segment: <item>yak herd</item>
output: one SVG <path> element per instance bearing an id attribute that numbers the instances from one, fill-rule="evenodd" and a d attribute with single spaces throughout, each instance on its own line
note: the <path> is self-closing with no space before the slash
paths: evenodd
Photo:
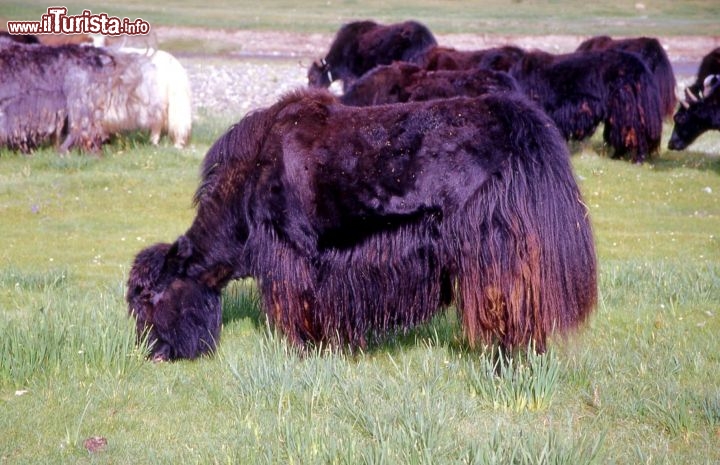
<path id="1" fill-rule="evenodd" d="M 137 253 L 129 274 L 126 297 L 129 314 L 135 319 L 138 341 L 145 341 L 153 360 L 192 359 L 214 351 L 220 338 L 223 288 L 234 279 L 253 278 L 258 286 L 263 314 L 298 349 L 317 346 L 362 348 L 429 320 L 442 309 L 455 306 L 466 343 L 545 351 L 550 338 L 566 335 L 586 322 L 597 302 L 597 262 L 590 219 L 572 169 L 567 141 L 587 139 L 602 122 L 604 140 L 616 156 L 642 163 L 659 149 L 663 120 L 675 114 L 670 149 L 681 150 L 707 129 L 719 129 L 720 48 L 709 54 L 678 106 L 673 71 L 661 44 L 653 37 L 618 40 L 603 36 L 585 41 L 572 53 L 558 55 L 511 46 L 464 52 L 439 45 L 429 29 L 415 20 L 386 26 L 361 20 L 341 27 L 327 54 L 308 69 L 308 87 L 294 91 L 267 108 L 251 112 L 225 132 L 206 153 L 194 202 L 198 212 L 188 230 L 171 243 L 157 243 Z M 187 78 L 178 61 L 164 52 L 68 45 L 52 47 L 0 38 L 0 145 L 24 152 L 52 143 L 62 150 L 96 150 L 115 133 L 137 129 L 149 130 L 154 144 L 164 130 L 178 147 L 188 142 L 191 121 Z M 341 96 L 324 88 L 342 80 Z"/>
<path id="2" fill-rule="evenodd" d="M 602 122 L 604 142 L 612 149 L 612 155 L 642 163 L 659 150 L 663 120 L 674 114 L 674 129 L 667 148 L 682 151 L 706 130 L 720 128 L 717 87 L 720 77 L 720 48 L 708 53 L 699 67 L 696 81 L 686 89 L 682 101 L 677 106 L 675 74 L 659 40 L 646 37 L 619 39 L 599 35 L 582 42 L 573 53 L 555 54 L 508 45 L 476 51 L 457 50 L 439 45 L 428 27 L 414 20 L 384 26 L 371 21 L 355 21 L 340 27 L 325 57 L 312 64 L 308 71 L 309 87 L 327 87 L 337 79 L 343 83 L 341 102 L 352 107 L 465 96 L 471 97 L 497 92 L 521 92 L 550 116 L 566 140 L 582 140 L 591 136 Z M 188 77 L 180 62 L 163 50 L 95 47 L 82 44 L 43 45 L 36 36 L 0 34 L 0 146 L 26 153 L 45 145 L 55 146 L 61 153 L 70 150 L 95 151 L 116 133 L 138 130 L 149 130 L 152 143 L 157 144 L 162 133 L 166 133 L 177 148 L 187 144 L 191 130 L 191 98 Z"/>
<path id="3" fill-rule="evenodd" d="M 496 91 L 518 90 L 545 111 L 557 125 L 566 140 L 583 140 L 593 135 L 600 123 L 604 125 L 603 138 L 615 156 L 642 162 L 659 150 L 663 120 L 672 116 L 677 107 L 675 75 L 667 55 L 658 39 L 643 37 L 617 40 L 607 36 L 594 37 L 581 43 L 573 53 L 553 54 L 536 50 L 525 50 L 512 45 L 473 51 L 462 51 L 438 45 L 430 30 L 424 25 L 414 21 L 382 26 L 369 20 L 345 24 L 338 32 L 326 56 L 312 65 L 308 72 L 309 85 L 326 88 L 334 80 L 342 81 L 343 102 L 350 105 L 368 105 L 459 96 L 474 96 Z M 688 88 L 674 118 L 674 130 L 668 147 L 680 151 L 709 129 L 720 129 L 717 85 L 720 72 L 720 48 L 705 57 L 699 69 L 696 82 Z"/>

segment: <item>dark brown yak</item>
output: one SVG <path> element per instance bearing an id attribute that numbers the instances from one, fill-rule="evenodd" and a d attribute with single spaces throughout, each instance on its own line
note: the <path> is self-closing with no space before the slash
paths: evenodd
<path id="1" fill-rule="evenodd" d="M 620 51 L 608 50 L 555 55 L 540 51 L 528 52 L 509 72 L 517 81 L 521 89 L 544 109 L 557 125 L 564 137 L 569 140 L 582 140 L 592 136 L 600 123 L 604 123 L 603 140 L 614 150 L 613 157 L 630 157 L 635 162 L 642 162 L 659 149 L 663 119 L 658 92 L 652 75 L 645 64 L 637 55 Z"/>
<path id="2" fill-rule="evenodd" d="M 506 91 L 516 91 L 518 88 L 515 80 L 506 73 L 483 69 L 449 70 L 429 71 L 409 63 L 397 62 L 390 65 L 380 66 L 367 73 L 353 83 L 350 87 L 340 98 L 341 102 L 348 105 L 362 106 L 413 101 L 422 101 L 440 98 L 448 98 L 460 96 L 476 97 L 493 92 Z"/>
<path id="3" fill-rule="evenodd" d="M 585 41 L 576 50 L 581 52 L 588 51 L 617 50 L 633 53 L 641 58 L 653 75 L 660 98 L 661 108 L 664 116 L 669 117 L 674 113 L 677 100 L 675 92 L 676 86 L 676 81 L 671 63 L 666 53 L 657 38 L 643 37 L 619 39 L 613 39 L 608 36 L 596 36 Z"/>
<path id="4" fill-rule="evenodd" d="M 551 333 L 565 334 L 585 321 L 596 303 L 596 259 L 588 214 L 575 181 L 566 144 L 546 115 L 518 94 L 493 94 L 477 99 L 461 98 L 359 108 L 342 105 L 327 91 L 305 91 L 289 95 L 268 109 L 251 113 L 217 140 L 204 159 L 201 184 L 196 194 L 197 214 L 192 226 L 172 244 L 157 244 L 139 254 L 129 274 L 127 297 L 130 312 L 137 320 L 139 334 L 148 333 L 153 357 L 160 359 L 192 358 L 214 350 L 219 332 L 222 289 L 230 280 L 249 276 L 257 280 L 266 317 L 297 347 L 324 343 L 359 347 L 426 321 L 453 300 L 457 305 L 465 335 L 471 345 L 497 342 L 508 348 L 525 348 L 532 342 L 542 352 Z"/>

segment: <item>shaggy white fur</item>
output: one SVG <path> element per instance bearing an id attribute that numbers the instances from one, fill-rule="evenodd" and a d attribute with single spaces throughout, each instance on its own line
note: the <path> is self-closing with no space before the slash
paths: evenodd
<path id="1" fill-rule="evenodd" d="M 175 147 L 182 148 L 189 142 L 192 125 L 192 112 L 190 82 L 186 71 L 180 62 L 171 54 L 162 50 L 123 47 L 119 49 L 120 52 L 138 54 L 149 57 L 155 68 L 154 79 L 148 77 L 148 81 L 152 80 L 155 87 L 155 91 L 163 103 L 163 112 L 162 129 L 171 139 Z M 151 140 L 155 145 L 159 142 L 160 132 L 154 130 L 151 134 Z"/>
<path id="2" fill-rule="evenodd" d="M 174 56 L 167 52 L 151 48 L 117 47 L 111 47 L 105 49 L 117 54 L 125 54 L 148 58 L 152 65 L 152 70 L 146 67 L 142 68 L 143 77 L 142 88 L 135 91 L 137 97 L 142 101 L 146 99 L 146 104 L 151 107 L 159 104 L 161 108 L 160 121 L 141 119 L 155 113 L 152 107 L 145 113 L 141 111 L 137 113 L 137 123 L 140 128 L 151 130 L 151 140 L 153 144 L 159 143 L 161 133 L 167 134 L 176 148 L 181 148 L 188 144 L 191 135 L 192 121 L 191 89 L 189 79 L 186 71 L 182 65 Z M 95 45 L 102 45 L 103 40 L 96 40 Z"/>

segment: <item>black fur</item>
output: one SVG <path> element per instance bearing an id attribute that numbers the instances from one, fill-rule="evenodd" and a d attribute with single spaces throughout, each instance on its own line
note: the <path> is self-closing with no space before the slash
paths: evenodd
<path id="1" fill-rule="evenodd" d="M 720 75 L 710 75 L 705 78 L 702 90 L 696 94 L 691 94 L 690 88 L 686 90 L 687 100 L 680 105 L 674 117 L 673 131 L 667 147 L 672 150 L 684 150 L 700 136 L 705 132 L 712 129 L 720 130 Z"/>
<path id="2" fill-rule="evenodd" d="M 614 156 L 619 157 L 629 156 L 634 162 L 642 162 L 659 148 L 662 130 L 662 114 L 658 92 L 652 75 L 642 60 L 635 55 L 623 51 L 608 50 L 557 55 L 541 52 L 528 52 L 509 72 L 517 81 L 522 90 L 542 107 L 555 122 L 566 139 L 582 140 L 592 136 L 600 122 L 604 123 L 603 139 L 614 149 Z"/>
<path id="3" fill-rule="evenodd" d="M 620 39 L 613 39 L 608 36 L 596 36 L 585 41 L 578 47 L 577 51 L 598 51 L 612 49 L 633 53 L 640 57 L 654 76 L 656 87 L 659 93 L 661 108 L 664 116 L 670 117 L 675 110 L 677 100 L 675 92 L 676 82 L 672 66 L 666 53 L 658 39 L 649 37 L 643 37 Z"/>
<path id="4" fill-rule="evenodd" d="M 429 47 L 436 45 L 435 37 L 426 26 L 416 21 L 409 21 L 387 25 L 383 25 L 370 21 L 358 21 L 343 25 L 337 32 L 328 52 L 324 58 L 313 63 L 308 71 L 308 82 L 311 87 L 328 87 L 334 80 L 341 80 L 345 90 L 358 78 L 376 66 L 401 61 L 413 62 Z"/>
<path id="5" fill-rule="evenodd" d="M 220 335 L 221 317 L 220 292 L 206 283 L 187 278 L 159 281 L 161 277 L 184 273 L 183 264 L 192 254 L 192 249 L 182 250 L 182 245 L 191 246 L 179 239 L 174 245 L 166 244 L 157 244 L 141 252 L 136 258 L 128 280 L 127 299 L 136 322 L 138 340 L 146 339 L 155 360 L 168 360 L 180 358 L 193 358 L 200 355 L 213 352 Z M 162 292 L 153 292 L 148 288 L 159 285 L 163 286 Z"/>

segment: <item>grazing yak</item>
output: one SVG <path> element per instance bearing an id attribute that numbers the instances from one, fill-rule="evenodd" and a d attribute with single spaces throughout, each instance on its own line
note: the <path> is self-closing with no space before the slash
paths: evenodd
<path id="1" fill-rule="evenodd" d="M 473 97 L 500 91 L 514 91 L 518 89 L 515 80 L 506 73 L 483 69 L 428 71 L 416 65 L 402 62 L 396 62 L 390 65 L 381 65 L 364 75 L 352 84 L 348 90 L 339 98 L 342 103 L 355 106 L 363 106 L 414 101 L 420 101 L 461 96 Z"/>
<path id="2" fill-rule="evenodd" d="M 676 88 L 676 81 L 671 63 L 665 51 L 660 43 L 656 38 L 646 37 L 619 39 L 613 39 L 608 36 L 597 36 L 586 40 L 577 48 L 578 52 L 609 50 L 619 50 L 637 54 L 644 62 L 653 75 L 660 96 L 661 108 L 664 116 L 669 117 L 674 113 L 677 100 L 675 92 Z"/>
<path id="3" fill-rule="evenodd" d="M 604 123 L 603 140 L 613 148 L 615 157 L 630 156 L 634 162 L 642 162 L 658 149 L 661 137 L 663 119 L 659 96 L 653 76 L 643 61 L 634 54 L 614 50 L 555 55 L 539 51 L 529 52 L 513 66 L 510 73 L 517 81 L 522 90 L 542 107 L 555 122 L 565 138 L 569 140 L 582 140 L 592 136 L 600 122 Z"/>
<path id="4" fill-rule="evenodd" d="M 119 53 L 89 46 L 69 45 L 53 46 L 6 43 L 0 49 L 0 145 L 27 153 L 42 145 L 53 144 L 62 152 L 73 149 L 84 151 L 96 151 L 114 134 L 130 130 L 147 130 L 159 134 L 164 121 L 166 98 L 159 92 L 157 68 L 150 58 L 139 54 Z"/>
<path id="5" fill-rule="evenodd" d="M 343 25 L 337 32 L 328 52 L 324 58 L 313 63 L 308 70 L 308 82 L 311 87 L 328 87 L 334 80 L 342 80 L 344 91 L 356 79 L 378 65 L 390 64 L 394 61 L 414 62 L 427 48 L 437 44 L 433 35 L 425 25 L 415 21 L 409 21 L 387 25 L 383 25 L 370 21 L 358 21 Z"/>
<path id="6" fill-rule="evenodd" d="M 26 153 L 48 143 L 58 144 L 64 138 L 63 148 L 97 149 L 102 139 L 102 129 L 91 101 L 99 91 L 98 81 L 111 81 L 116 64 L 114 58 L 104 52 L 85 47 L 73 46 L 55 47 L 9 43 L 0 48 L 0 144 Z"/>
<path id="7" fill-rule="evenodd" d="M 459 98 L 366 107 L 344 106 L 326 90 L 305 89 L 288 95 L 269 108 L 250 113 L 213 143 L 203 162 L 201 183 L 195 195 L 197 214 L 189 229 L 172 243 L 156 244 L 138 254 L 129 273 L 126 298 L 140 338 L 149 342 L 153 360 L 192 358 L 214 351 L 220 330 L 221 291 L 230 280 L 251 276 L 257 281 L 264 315 L 297 348 L 326 344 L 358 348 L 426 321 L 444 306 L 455 302 L 468 344 L 498 343 L 507 348 L 526 348 L 530 345 L 543 352 L 551 334 L 565 335 L 587 319 L 597 300 L 597 266 L 590 220 L 574 177 L 566 144 L 548 117 L 519 93 L 497 93 L 478 98 Z"/>
<path id="8" fill-rule="evenodd" d="M 672 133 L 667 147 L 672 150 L 684 150 L 702 134 L 707 131 L 713 129 L 720 130 L 720 75 L 710 75 L 705 77 L 702 91 L 695 94 L 688 88 L 685 92 L 686 98 L 682 103 L 674 116 L 674 124 Z"/>

